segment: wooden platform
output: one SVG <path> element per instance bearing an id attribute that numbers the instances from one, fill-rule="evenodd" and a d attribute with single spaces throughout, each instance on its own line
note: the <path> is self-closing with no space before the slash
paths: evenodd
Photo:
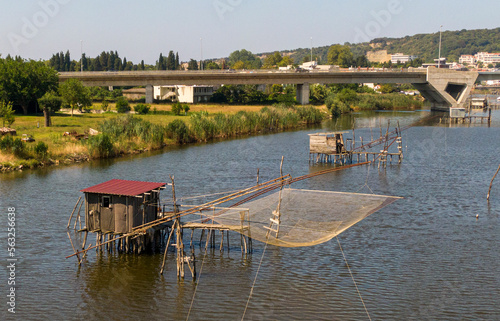
<path id="1" fill-rule="evenodd" d="M 250 229 L 249 228 L 249 226 L 233 225 L 228 225 L 213 223 L 200 223 L 189 222 L 185 223 L 181 223 L 181 227 L 187 229 L 204 229 L 223 230 L 242 231 Z"/>

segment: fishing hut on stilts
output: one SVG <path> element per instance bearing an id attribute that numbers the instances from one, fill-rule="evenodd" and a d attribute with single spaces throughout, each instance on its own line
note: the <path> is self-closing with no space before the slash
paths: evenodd
<path id="1" fill-rule="evenodd" d="M 343 165 L 364 162 L 374 163 L 378 161 L 379 166 L 386 166 L 388 161 L 393 162 L 393 157 L 397 158 L 398 163 L 401 163 L 403 159 L 403 149 L 401 133 L 401 129 L 398 125 L 393 131 L 389 132 L 389 122 L 385 135 L 380 128 L 380 137 L 374 140 L 372 139 L 367 142 L 360 135 L 359 142 L 356 141 L 355 130 L 352 131 L 352 137 L 347 137 L 350 131 L 344 131 L 309 134 L 310 141 L 309 154 L 310 152 L 309 161 L 313 163 L 322 163 Z M 383 149 L 377 149 L 380 145 Z"/>

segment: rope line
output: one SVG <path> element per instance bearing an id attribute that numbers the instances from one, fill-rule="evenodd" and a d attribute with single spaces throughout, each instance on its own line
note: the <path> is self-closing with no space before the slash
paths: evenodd
<path id="1" fill-rule="evenodd" d="M 371 321 L 372 320 L 365 304 L 360 292 L 349 265 L 343 250 L 340 243 L 338 236 L 336 238 L 340 249 L 347 267 L 351 277 L 362 304 L 364 308 L 369 320 Z"/>
<path id="2" fill-rule="evenodd" d="M 263 262 L 264 255 L 266 251 L 268 243 L 266 242 L 262 255 L 260 261 L 251 289 L 249 295 L 241 320 L 242 321 L 244 320 L 246 313 L 247 310 L 251 299 L 256 282 L 261 266 Z"/>

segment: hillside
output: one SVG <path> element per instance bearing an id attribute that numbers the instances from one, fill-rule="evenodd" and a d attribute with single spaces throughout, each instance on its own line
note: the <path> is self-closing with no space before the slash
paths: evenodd
<path id="1" fill-rule="evenodd" d="M 431 62 L 438 57 L 439 32 L 431 34 L 420 34 L 398 38 L 377 38 L 368 43 L 350 44 L 354 56 L 365 55 L 368 51 L 385 50 L 390 54 L 401 52 L 407 54 L 417 55 L 426 62 Z M 473 54 L 484 51 L 489 52 L 500 52 L 500 28 L 494 29 L 484 29 L 453 31 L 443 31 L 442 36 L 442 56 L 447 57 L 449 61 L 458 61 L 460 55 L 467 54 Z M 280 52 L 285 53 L 290 54 L 296 63 L 301 63 L 305 57 L 310 57 L 310 48 L 300 48 L 295 50 L 286 50 Z M 330 46 L 313 47 L 313 55 L 318 57 L 321 63 L 326 63 L 327 59 L 327 53 Z"/>

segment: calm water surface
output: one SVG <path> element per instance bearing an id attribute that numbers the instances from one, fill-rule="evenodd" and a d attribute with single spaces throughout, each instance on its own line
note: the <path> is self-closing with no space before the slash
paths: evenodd
<path id="1" fill-rule="evenodd" d="M 159 276 L 162 254 L 134 256 L 91 252 L 85 263 L 79 268 L 74 258 L 64 259 L 72 252 L 66 231 L 68 217 L 82 189 L 113 178 L 152 181 L 168 181 L 168 174 L 175 175 L 178 197 L 184 197 L 237 189 L 254 184 L 258 167 L 262 180 L 278 177 L 281 155 L 285 156 L 284 172 L 297 177 L 329 166 L 308 164 L 308 133 L 351 127 L 352 118 L 326 123 L 323 128 L 261 136 L 176 149 L 171 151 L 123 159 L 28 172 L 7 174 L 0 177 L 0 285 L 1 299 L 0 320 L 16 319 L 7 310 L 7 207 L 15 205 L 17 222 L 16 245 L 16 318 L 20 320 L 142 320 L 185 320 L 190 312 L 189 320 L 240 320 L 265 247 L 254 241 L 254 253 L 242 258 L 237 234 L 231 235 L 230 251 L 203 251 L 195 244 L 198 274 L 202 269 L 193 303 L 195 285 L 189 276 L 178 283 L 175 274 L 174 252 L 169 253 L 165 275 Z M 495 110 L 493 125 L 453 126 L 439 124 L 439 117 L 422 121 L 403 133 L 405 162 L 379 171 L 376 166 L 355 168 L 301 181 L 294 187 L 340 191 L 396 195 L 404 198 L 376 213 L 340 235 L 339 239 L 371 318 L 378 320 L 500 320 L 500 179 L 493 187 L 490 205 L 485 201 L 489 183 L 500 162 L 500 112 Z M 289 249 L 267 246 L 245 320 L 368 320 L 336 240 L 314 247 Z M 356 136 L 378 136 L 380 122 L 385 127 L 389 118 L 394 125 L 398 119 L 403 127 L 429 117 L 429 111 L 361 114 L 355 116 Z M 171 197 L 167 191 L 162 191 L 163 198 Z"/>

